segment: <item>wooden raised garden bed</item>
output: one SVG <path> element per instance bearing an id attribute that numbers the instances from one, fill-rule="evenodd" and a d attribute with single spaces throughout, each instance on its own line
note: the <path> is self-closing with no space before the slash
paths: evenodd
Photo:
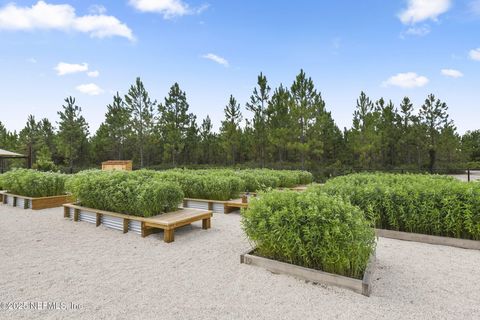
<path id="1" fill-rule="evenodd" d="M 364 273 L 363 279 L 356 279 L 329 273 L 321 271 L 274 260 L 258 256 L 254 254 L 255 249 L 248 252 L 240 256 L 240 262 L 246 264 L 265 268 L 271 272 L 277 274 L 284 274 L 315 283 L 337 286 L 348 289 L 366 296 L 370 296 L 372 285 L 373 274 L 375 267 L 375 251 L 371 255 L 366 269 Z"/>
<path id="2" fill-rule="evenodd" d="M 175 229 L 201 220 L 203 229 L 209 229 L 211 226 L 212 211 L 193 209 L 181 209 L 177 211 L 163 214 L 148 218 L 106 211 L 83 207 L 75 204 L 64 204 L 64 217 L 72 219 L 74 221 L 85 221 L 96 225 L 97 227 L 103 224 L 106 227 L 122 231 L 124 233 L 131 231 L 145 237 L 153 233 L 158 233 L 161 228 L 164 232 L 164 241 L 169 243 L 174 241 L 174 233 Z"/>
<path id="3" fill-rule="evenodd" d="M 222 213 L 227 214 L 240 209 L 248 207 L 248 197 L 241 196 L 242 198 L 225 201 L 216 200 L 200 199 L 185 198 L 183 201 L 183 208 L 192 208 L 212 211 L 215 213 Z"/>
<path id="4" fill-rule="evenodd" d="M 45 197 L 29 197 L 12 194 L 5 192 L 1 192 L 1 203 L 7 205 L 20 208 L 37 210 L 51 208 L 59 207 L 64 204 L 72 201 L 72 197 L 69 195 L 65 195 Z"/>
<path id="5" fill-rule="evenodd" d="M 439 245 L 449 246 L 467 249 L 471 249 L 480 250 L 480 241 L 448 237 L 436 236 L 414 233 L 404 232 L 382 229 L 376 229 L 375 231 L 377 236 L 380 237 L 395 239 L 400 240 L 418 242 L 430 244 Z"/>

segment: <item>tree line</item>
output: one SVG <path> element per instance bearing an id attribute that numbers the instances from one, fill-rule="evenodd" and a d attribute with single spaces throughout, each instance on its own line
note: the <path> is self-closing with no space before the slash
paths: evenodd
<path id="1" fill-rule="evenodd" d="M 100 162 L 107 160 L 133 159 L 136 167 L 217 166 L 241 166 L 308 169 L 306 170 L 344 170 L 350 168 L 381 170 L 397 168 L 422 171 L 463 167 L 469 162 L 480 161 L 480 130 L 470 131 L 461 136 L 449 116 L 447 104 L 432 94 L 427 96 L 423 104 L 417 107 L 406 96 L 397 107 L 392 101 L 381 98 L 375 101 L 361 91 L 354 107 L 352 126 L 342 130 L 338 127 L 313 81 L 302 69 L 291 85 L 271 88 L 265 75 L 261 73 L 249 100 L 244 104 L 248 117 L 242 113 L 240 102 L 231 94 L 224 107 L 224 118 L 219 129 L 215 131 L 210 117 L 200 120 L 191 112 L 185 91 L 175 82 L 162 102 L 151 98 L 141 79 L 137 78 L 125 95 L 116 94 L 107 108 L 104 120 L 96 132 L 90 135 L 88 124 L 74 98 L 68 96 L 58 113 L 59 119 L 54 126 L 48 119 L 37 120 L 31 114 L 21 132 L 10 132 L 0 121 L 0 147 L 30 155 L 33 166 L 43 170 L 54 170 L 61 167 L 65 171 L 98 166 Z"/>

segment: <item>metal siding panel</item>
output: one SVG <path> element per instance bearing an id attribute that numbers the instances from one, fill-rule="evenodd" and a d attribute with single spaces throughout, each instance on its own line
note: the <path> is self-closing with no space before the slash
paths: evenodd
<path id="1" fill-rule="evenodd" d="M 141 223 L 140 221 L 130 220 L 129 223 L 129 231 L 131 231 L 137 234 L 141 234 Z"/>
<path id="2" fill-rule="evenodd" d="M 79 221 L 84 221 L 89 223 L 96 224 L 96 214 L 94 213 L 82 210 L 80 210 L 79 215 Z"/>
<path id="3" fill-rule="evenodd" d="M 121 218 L 103 215 L 102 216 L 101 221 L 102 223 L 105 227 L 117 230 L 123 231 L 123 219 Z"/>
<path id="4" fill-rule="evenodd" d="M 223 213 L 221 214 L 225 213 L 224 206 L 224 204 L 222 203 L 213 203 L 213 212 L 216 213 Z"/>
<path id="5" fill-rule="evenodd" d="M 189 200 L 187 200 L 186 204 L 186 208 L 192 208 L 197 209 L 208 210 L 208 202 L 204 202 Z"/>

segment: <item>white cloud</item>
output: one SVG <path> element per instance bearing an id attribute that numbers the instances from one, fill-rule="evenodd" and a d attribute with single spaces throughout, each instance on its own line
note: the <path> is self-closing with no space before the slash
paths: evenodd
<path id="1" fill-rule="evenodd" d="M 32 57 L 27 59 L 28 62 L 33 64 L 37 63 L 37 60 L 34 58 Z"/>
<path id="2" fill-rule="evenodd" d="M 0 9 L 0 29 L 9 30 L 24 30 L 22 31 L 41 29 L 46 30 L 77 31 L 87 33 L 92 37 L 102 38 L 106 37 L 117 36 L 125 37 L 130 40 L 134 40 L 133 32 L 127 25 L 121 22 L 115 17 L 102 14 L 95 14 L 83 16 L 77 16 L 75 12 L 75 8 L 68 4 L 49 4 L 44 1 L 39 1 L 30 7 L 20 7 L 13 3 L 8 4 Z"/>
<path id="3" fill-rule="evenodd" d="M 405 35 L 418 36 L 425 36 L 431 32 L 431 30 L 429 26 L 428 25 L 424 25 L 420 27 L 415 27 L 413 26 L 407 29 L 404 33 Z"/>
<path id="4" fill-rule="evenodd" d="M 99 71 L 97 70 L 93 71 L 86 72 L 88 73 L 86 74 L 90 77 L 91 77 L 95 78 L 99 76 Z"/>
<path id="5" fill-rule="evenodd" d="M 94 95 L 99 95 L 104 92 L 104 90 L 100 88 L 100 87 L 93 83 L 89 83 L 87 84 L 82 84 L 77 86 L 76 89 L 77 90 L 82 93 L 89 95 L 96 96 Z"/>
<path id="6" fill-rule="evenodd" d="M 64 75 L 88 71 L 88 65 L 87 63 L 77 64 L 73 64 L 62 62 L 61 62 L 57 64 L 57 66 L 53 69 L 57 71 L 57 75 L 62 76 Z"/>
<path id="7" fill-rule="evenodd" d="M 206 54 L 201 57 L 212 61 L 213 61 L 226 67 L 230 66 L 229 65 L 229 62 L 224 58 L 214 54 L 210 53 Z"/>
<path id="8" fill-rule="evenodd" d="M 458 78 L 463 77 L 463 73 L 457 70 L 453 69 L 442 69 L 441 71 L 442 75 L 449 77 L 456 78 Z"/>
<path id="9" fill-rule="evenodd" d="M 394 76 L 390 77 L 387 81 L 383 82 L 382 86 L 386 87 L 395 86 L 403 88 L 409 88 L 422 87 L 426 85 L 429 81 L 429 79 L 423 76 L 420 76 L 413 72 L 409 72 L 405 73 L 400 73 Z"/>
<path id="10" fill-rule="evenodd" d="M 478 49 L 474 49 L 470 50 L 469 55 L 472 60 L 480 61 L 480 48 L 476 48 Z"/>
<path id="11" fill-rule="evenodd" d="M 450 9 L 451 5 L 451 0 L 408 0 L 408 7 L 398 15 L 402 23 L 407 24 L 415 24 L 415 23 L 431 19 L 432 20 L 437 20 L 438 16 L 444 13 Z"/>
<path id="12" fill-rule="evenodd" d="M 139 11 L 144 12 L 153 12 L 162 14 L 165 19 L 169 19 L 178 16 L 182 16 L 192 14 L 200 14 L 208 8 L 208 5 L 203 5 L 198 8 L 191 8 L 188 4 L 181 0 L 129 0 L 129 4 Z"/>
<path id="13" fill-rule="evenodd" d="M 92 4 L 88 9 L 89 13 L 94 14 L 105 14 L 107 10 L 103 5 L 96 4 Z"/>

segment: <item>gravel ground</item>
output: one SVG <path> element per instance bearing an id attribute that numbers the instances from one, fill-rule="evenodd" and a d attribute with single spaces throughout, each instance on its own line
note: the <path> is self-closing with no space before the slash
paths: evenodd
<path id="1" fill-rule="evenodd" d="M 177 231 L 174 244 L 165 244 L 162 240 L 162 233 L 143 238 L 132 233 L 126 234 L 82 222 L 75 223 L 64 219 L 61 208 L 38 211 L 23 210 L 0 205 L 0 302 L 52 302 L 65 303 L 69 310 L 0 310 L 0 319 L 167 319 L 424 319 L 480 319 L 480 251 L 469 250 L 386 239 L 379 239 L 377 251 L 378 264 L 374 277 L 372 296 L 368 298 L 344 289 L 315 285 L 286 276 L 272 274 L 260 268 L 239 264 L 239 254 L 251 248 L 240 226 L 240 214 L 216 214 L 212 221 L 212 229 L 203 231 L 199 222 Z M 71 309 L 69 303 L 74 303 L 77 308 Z"/>
<path id="2" fill-rule="evenodd" d="M 475 181 L 480 180 L 480 171 L 472 170 L 470 173 L 470 179 L 471 181 Z M 467 173 L 463 174 L 457 174 L 449 175 L 456 178 L 462 181 L 468 181 L 468 177 Z"/>

